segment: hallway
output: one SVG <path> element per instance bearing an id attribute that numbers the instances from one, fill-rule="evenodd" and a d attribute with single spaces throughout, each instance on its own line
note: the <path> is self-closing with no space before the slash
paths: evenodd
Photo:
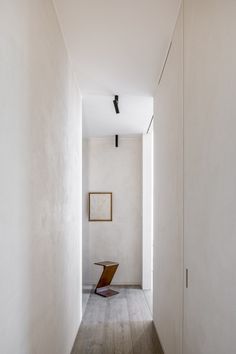
<path id="1" fill-rule="evenodd" d="M 91 293 L 85 312 L 75 343 L 72 354 L 84 354 L 88 353 L 99 354 L 110 354 L 114 353 L 131 354 L 131 353 L 138 354 L 163 354 L 154 327 L 151 316 L 143 291 L 138 287 L 133 286 L 125 287 L 115 286 L 114 289 L 118 289 L 120 293 L 116 296 L 109 298 L 104 298 Z"/>
<path id="2" fill-rule="evenodd" d="M 236 259 L 236 162 L 236 45 L 236 0 L 127 0 L 123 1 L 101 0 L 0 0 L 0 167 L 0 354 L 162 354 L 236 354 L 236 283 L 235 279 Z M 114 267 L 105 283 L 117 287 L 119 294 L 111 298 L 101 298 L 90 291 L 99 282 L 103 290 L 102 267 Z"/>

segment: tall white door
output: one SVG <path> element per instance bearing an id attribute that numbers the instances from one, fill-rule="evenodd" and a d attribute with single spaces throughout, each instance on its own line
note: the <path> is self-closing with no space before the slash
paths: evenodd
<path id="1" fill-rule="evenodd" d="M 154 213 L 155 217 L 154 230 L 154 288 L 153 311 L 154 319 L 165 354 L 182 354 L 183 282 L 183 160 L 183 73 L 182 69 L 183 65 L 183 18 L 181 9 L 170 48 L 166 63 L 155 98 L 154 119 L 154 130 L 155 134 L 154 139 L 154 177 L 154 186 L 155 192 L 154 201 Z"/>
<path id="2" fill-rule="evenodd" d="M 184 293 L 184 354 L 236 354 L 236 280 L 235 276 L 236 266 L 236 0 L 184 0 L 184 7 L 184 243 L 185 265 L 189 273 L 189 284 Z"/>

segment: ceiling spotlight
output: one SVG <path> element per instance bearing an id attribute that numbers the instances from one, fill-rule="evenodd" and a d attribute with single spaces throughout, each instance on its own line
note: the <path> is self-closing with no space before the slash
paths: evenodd
<path id="1" fill-rule="evenodd" d="M 118 135 L 115 135 L 115 147 L 118 148 L 119 144 Z"/>
<path id="2" fill-rule="evenodd" d="M 115 95 L 115 99 L 113 101 L 114 106 L 116 114 L 119 114 L 120 113 L 118 105 L 119 100 L 119 96 L 117 95 Z"/>

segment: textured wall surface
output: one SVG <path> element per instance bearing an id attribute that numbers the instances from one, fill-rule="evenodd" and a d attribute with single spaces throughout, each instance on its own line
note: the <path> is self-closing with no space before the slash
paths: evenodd
<path id="1" fill-rule="evenodd" d="M 179 17 L 174 34 L 172 45 L 163 76 L 155 97 L 154 117 L 154 130 L 155 134 L 154 139 L 154 187 L 155 191 L 154 202 L 154 288 L 153 311 L 154 319 L 165 354 L 180 354 L 182 351 L 182 314 L 183 286 L 182 276 L 183 270 L 183 18 L 181 9 Z"/>
<path id="2" fill-rule="evenodd" d="M 142 164 L 143 162 L 142 171 L 142 211 L 143 215 L 142 228 L 142 288 L 150 290 L 153 286 L 153 194 L 154 190 L 153 183 L 153 124 L 150 128 L 149 133 L 143 135 L 142 144 Z"/>
<path id="3" fill-rule="evenodd" d="M 0 304 L 0 352 L 6 354 L 65 354 L 70 352 L 80 322 L 81 308 L 80 241 L 81 229 L 80 211 L 81 199 L 81 127 L 79 91 L 72 73 L 52 3 L 48 0 L 1 1 L 0 6 L 0 151 L 1 170 L 0 179 L 0 277 L 1 281 Z"/>
<path id="4" fill-rule="evenodd" d="M 118 270 L 114 278 L 114 283 L 121 284 L 141 284 L 142 266 L 142 136 L 135 137 L 121 137 L 119 140 L 119 148 L 114 148 L 114 137 L 96 138 L 91 138 L 88 142 L 88 156 L 89 160 L 88 165 L 88 187 L 90 192 L 113 192 L 113 222 L 89 222 L 87 235 L 89 244 L 88 259 L 88 268 L 85 272 L 86 276 L 86 283 L 97 283 L 101 268 L 92 264 L 97 261 L 108 260 L 116 261 L 120 263 Z"/>
<path id="5" fill-rule="evenodd" d="M 87 302 L 89 297 L 89 293 L 92 287 L 93 286 L 88 286 L 88 280 L 89 258 L 89 234 L 88 211 L 88 203 L 89 181 L 89 160 L 88 139 L 83 138 L 82 147 L 82 166 L 83 164 L 82 173 L 82 267 L 83 275 L 82 273 L 83 295 L 83 311 L 85 310 Z"/>
<path id="6" fill-rule="evenodd" d="M 236 283 L 235 279 L 236 259 L 235 255 L 236 243 L 236 190 L 235 186 L 236 176 L 236 141 L 235 137 L 236 125 L 235 87 L 236 83 L 236 50 L 235 46 L 236 30 L 236 2 L 232 0 L 202 0 L 198 1 L 186 0 L 184 8 L 184 29 L 185 82 L 184 89 L 185 97 L 184 113 L 185 158 L 184 169 L 184 197 L 185 265 L 189 270 L 189 288 L 185 292 L 185 321 L 184 354 L 234 354 L 236 349 L 236 338 L 235 334 L 236 322 Z"/>

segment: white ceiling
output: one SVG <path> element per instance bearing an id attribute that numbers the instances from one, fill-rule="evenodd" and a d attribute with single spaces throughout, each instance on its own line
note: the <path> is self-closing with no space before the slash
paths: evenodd
<path id="1" fill-rule="evenodd" d="M 112 96 L 93 96 L 89 95 L 83 97 L 84 136 L 97 136 L 135 134 L 141 134 L 147 131 L 153 112 L 153 97 L 122 96 L 119 96 L 119 104 L 120 114 L 116 114 L 114 109 Z"/>
<path id="2" fill-rule="evenodd" d="M 145 110 L 145 103 L 150 101 L 145 98 L 153 96 L 154 91 L 168 48 L 174 28 L 181 0 L 54 0 L 67 46 L 69 50 L 73 66 L 77 74 L 82 94 L 84 98 L 84 110 L 86 118 L 87 131 L 93 134 L 99 134 L 93 125 L 100 129 L 102 125 L 109 135 L 108 125 L 112 134 L 116 129 L 119 133 L 132 125 L 134 130 L 142 125 L 142 131 L 145 131 L 147 123 L 151 118 L 144 119 L 150 113 L 148 102 Z M 129 100 L 124 99 L 122 105 L 123 113 L 112 120 L 114 113 L 107 106 L 108 100 L 112 102 L 111 97 L 116 94 L 123 96 L 130 96 Z M 143 102 L 141 110 L 145 115 L 138 114 L 137 108 L 141 101 Z M 136 104 L 131 104 L 131 96 L 136 97 Z M 108 117 L 102 120 L 100 126 L 97 122 L 99 117 Z M 127 101 L 128 107 L 124 106 Z"/>

